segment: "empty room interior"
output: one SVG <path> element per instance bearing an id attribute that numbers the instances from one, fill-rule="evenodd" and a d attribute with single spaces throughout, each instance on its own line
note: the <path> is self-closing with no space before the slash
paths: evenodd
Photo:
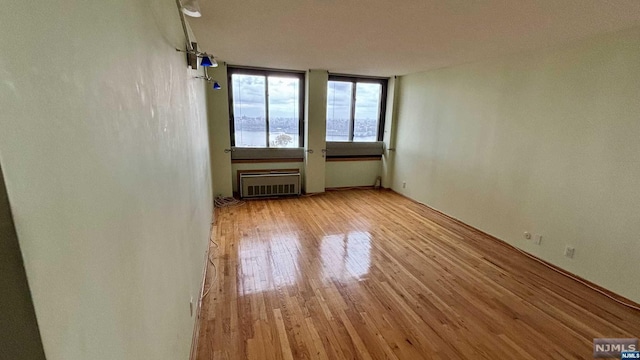
<path id="1" fill-rule="evenodd" d="M 640 310 L 640 0 L 485 0 L 333 1 L 127 0 L 89 1 L 54 0 L 5 2 L 0 22 L 0 360 L 192 359 L 543 359 L 639 358 Z"/>

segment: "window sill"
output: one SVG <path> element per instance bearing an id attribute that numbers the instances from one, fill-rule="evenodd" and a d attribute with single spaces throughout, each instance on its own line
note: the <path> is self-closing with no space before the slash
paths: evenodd
<path id="1" fill-rule="evenodd" d="M 327 157 L 326 161 L 329 162 L 353 161 L 380 161 L 382 158 L 382 156 L 362 156 L 358 157 Z"/>
<path id="2" fill-rule="evenodd" d="M 232 160 L 231 163 L 234 164 L 239 164 L 260 163 L 295 163 L 302 162 L 305 160 L 302 158 L 265 158 L 263 159 L 242 159 Z"/>

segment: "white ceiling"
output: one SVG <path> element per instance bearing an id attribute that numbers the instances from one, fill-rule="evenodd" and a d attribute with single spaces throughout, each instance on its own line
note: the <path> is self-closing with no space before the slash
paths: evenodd
<path id="1" fill-rule="evenodd" d="M 199 42 L 199 48 L 230 64 L 287 69 L 325 69 L 335 73 L 385 76 L 400 75 L 495 57 L 509 53 L 557 45 L 576 39 L 640 25 L 640 0 L 291 0 L 200 0 L 202 18 L 187 18 Z"/>

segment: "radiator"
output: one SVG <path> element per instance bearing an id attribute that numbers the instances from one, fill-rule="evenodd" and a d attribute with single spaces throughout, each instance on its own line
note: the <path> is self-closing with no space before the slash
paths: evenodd
<path id="1" fill-rule="evenodd" d="M 242 198 L 263 197 L 290 195 L 300 195 L 300 172 L 288 172 L 266 171 L 258 173 L 246 173 L 240 174 L 240 195 Z"/>

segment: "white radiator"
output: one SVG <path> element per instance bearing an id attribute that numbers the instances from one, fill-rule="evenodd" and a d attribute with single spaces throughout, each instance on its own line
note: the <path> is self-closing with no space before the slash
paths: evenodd
<path id="1" fill-rule="evenodd" d="M 242 198 L 263 197 L 290 195 L 300 195 L 300 172 L 295 172 L 266 171 L 257 173 L 244 173 L 240 174 L 240 195 Z"/>

